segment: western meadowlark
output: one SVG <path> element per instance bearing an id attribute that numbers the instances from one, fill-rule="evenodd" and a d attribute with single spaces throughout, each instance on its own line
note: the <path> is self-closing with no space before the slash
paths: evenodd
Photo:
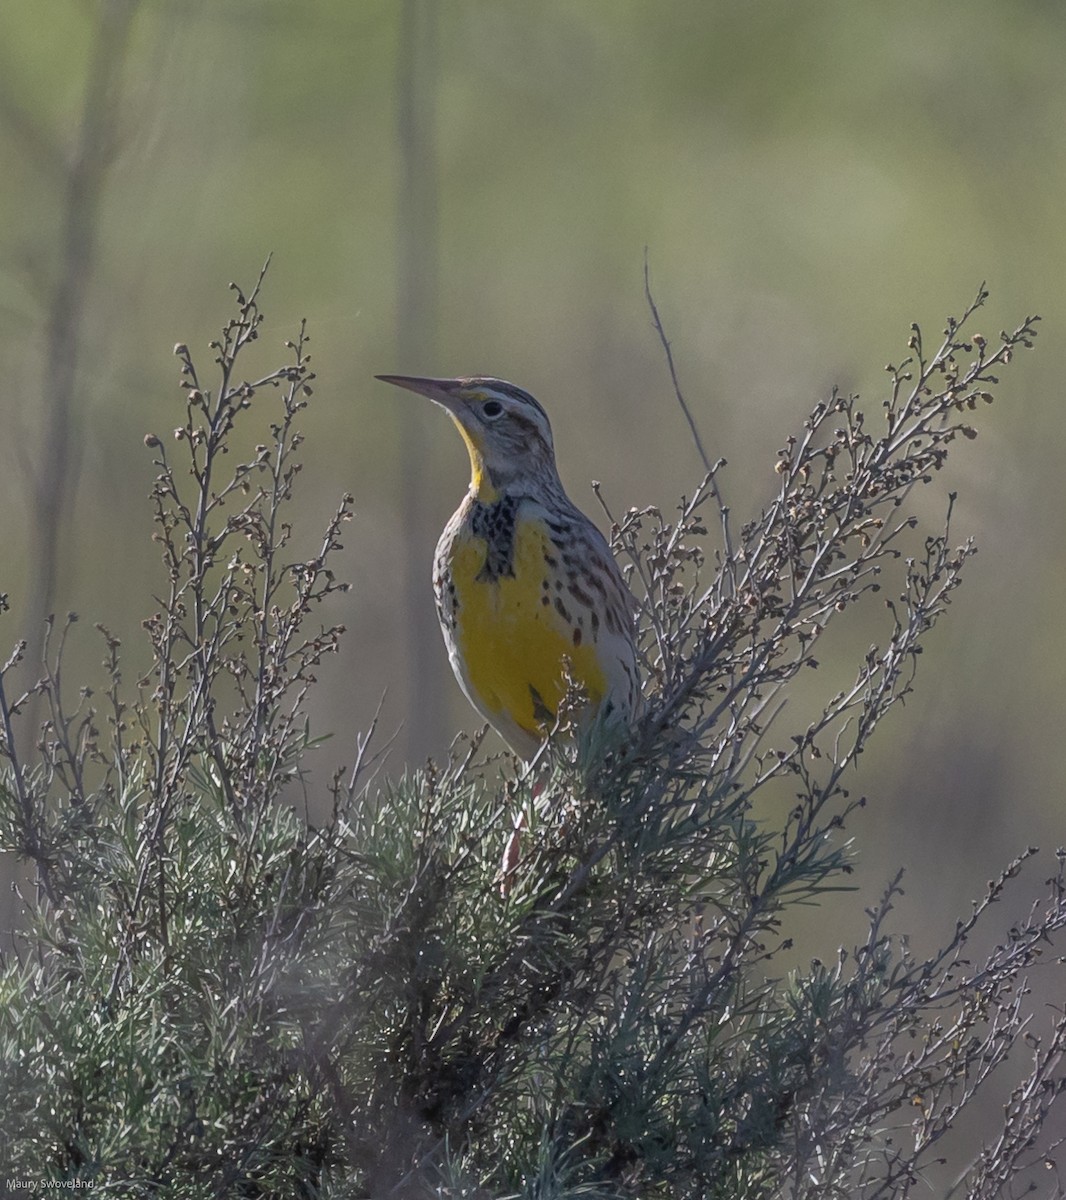
<path id="1" fill-rule="evenodd" d="M 377 378 L 428 397 L 448 412 L 466 443 L 471 463 L 470 490 L 444 529 L 435 553 L 433 578 L 438 616 L 453 670 L 468 699 L 521 758 L 531 760 L 553 726 L 570 679 L 588 699 L 580 718 L 624 727 L 634 713 L 639 695 L 634 622 L 635 602 L 600 531 L 569 499 L 558 476 L 551 427 L 543 408 L 533 396 L 508 382 L 486 377 L 440 379 L 381 374 Z"/>

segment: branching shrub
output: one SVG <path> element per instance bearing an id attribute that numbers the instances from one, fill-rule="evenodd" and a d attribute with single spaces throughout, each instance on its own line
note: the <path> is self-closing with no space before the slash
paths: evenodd
<path id="1" fill-rule="evenodd" d="M 129 693 L 118 641 L 105 630 L 107 689 L 68 700 L 61 654 L 73 618 L 51 631 L 39 692 L 50 713 L 32 758 L 18 754 L 15 728 L 31 694 L 8 694 L 18 647 L 0 675 L 0 844 L 29 863 L 24 927 L 0 971 L 0 1101 L 4 1179 L 91 1182 L 117 1195 L 195 1196 L 902 1197 L 916 1193 L 945 1133 L 1015 1051 L 1028 1050 L 1032 1067 L 1006 1103 L 1002 1133 L 960 1176 L 956 1195 L 1005 1197 L 1043 1155 L 1055 1180 L 1051 1114 L 1065 1084 L 1066 1020 L 1037 1031 L 1025 1002 L 1030 978 L 1066 921 L 1063 854 L 1041 903 L 989 954 L 970 961 L 971 938 L 1034 852 L 1012 861 L 942 949 L 921 960 L 887 927 L 899 877 L 871 909 L 864 944 L 782 978 L 789 908 L 841 889 L 852 862 L 843 826 L 865 801 L 848 790 L 854 765 L 887 712 L 909 692 L 926 635 L 946 609 L 973 547 L 919 529 L 907 500 L 931 480 L 1016 351 L 1032 344 L 1034 319 L 992 344 L 964 330 L 985 292 L 931 351 L 914 326 L 907 359 L 892 369 L 881 421 L 866 421 L 856 398 L 833 394 L 780 450 L 777 495 L 760 516 L 735 528 L 715 463 L 673 516 L 631 509 L 614 526 L 615 543 L 641 599 L 645 708 L 625 745 L 555 736 L 531 773 L 460 738 L 446 764 L 380 781 L 371 737 L 327 788 L 308 775 L 306 699 L 321 659 L 339 649 L 342 628 L 320 621 L 320 603 L 344 585 L 333 572 L 352 500 L 345 496 L 311 557 L 300 557 L 286 511 L 300 470 L 298 420 L 314 381 L 305 330 L 287 345 L 287 364 L 251 382 L 237 372 L 261 328 L 260 279 L 215 343 L 212 386 L 179 344 L 185 413 L 171 440 L 148 436 L 158 472 L 152 495 L 164 583 L 146 627 L 153 666 Z M 887 616 L 883 638 L 799 727 L 787 727 L 781 701 L 818 667 L 819 648 L 843 614 L 878 598 Z M 506 899 L 494 882 L 499 851 L 518 806 L 532 814 L 520 869 Z M 327 818 L 313 823 L 294 803 L 310 788 Z"/>

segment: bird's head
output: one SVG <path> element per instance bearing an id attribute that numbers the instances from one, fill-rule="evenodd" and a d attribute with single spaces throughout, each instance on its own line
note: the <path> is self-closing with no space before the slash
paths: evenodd
<path id="1" fill-rule="evenodd" d="M 488 503 L 502 492 L 527 479 L 556 480 L 552 431 L 546 414 L 534 396 L 507 382 L 489 377 L 442 379 L 379 374 L 379 379 L 425 396 L 447 410 L 464 438 L 471 459 L 473 493 Z"/>

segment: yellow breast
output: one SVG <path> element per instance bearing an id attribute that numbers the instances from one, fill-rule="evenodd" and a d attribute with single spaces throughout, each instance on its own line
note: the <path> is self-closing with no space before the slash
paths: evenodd
<path id="1" fill-rule="evenodd" d="M 543 520 L 519 516 L 515 526 L 509 574 L 486 570 L 488 543 L 465 528 L 457 529 L 449 546 L 442 546 L 442 566 L 454 591 L 452 621 L 443 628 L 454 667 L 470 699 L 520 753 L 541 740 L 556 714 L 566 688 L 564 660 L 569 662 L 570 677 L 584 690 L 594 711 L 608 691 L 607 677 L 587 614 L 571 600 L 559 553 Z M 513 726 L 523 733 L 527 744 L 517 745 L 522 739 L 507 736 Z"/>

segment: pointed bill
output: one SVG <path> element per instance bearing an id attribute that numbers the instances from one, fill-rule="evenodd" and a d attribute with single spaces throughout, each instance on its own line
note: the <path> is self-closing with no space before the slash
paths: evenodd
<path id="1" fill-rule="evenodd" d="M 450 410 L 454 410 L 460 389 L 465 385 L 463 380 L 385 374 L 374 376 L 378 380 L 389 383 L 424 396 L 442 405 Z"/>

